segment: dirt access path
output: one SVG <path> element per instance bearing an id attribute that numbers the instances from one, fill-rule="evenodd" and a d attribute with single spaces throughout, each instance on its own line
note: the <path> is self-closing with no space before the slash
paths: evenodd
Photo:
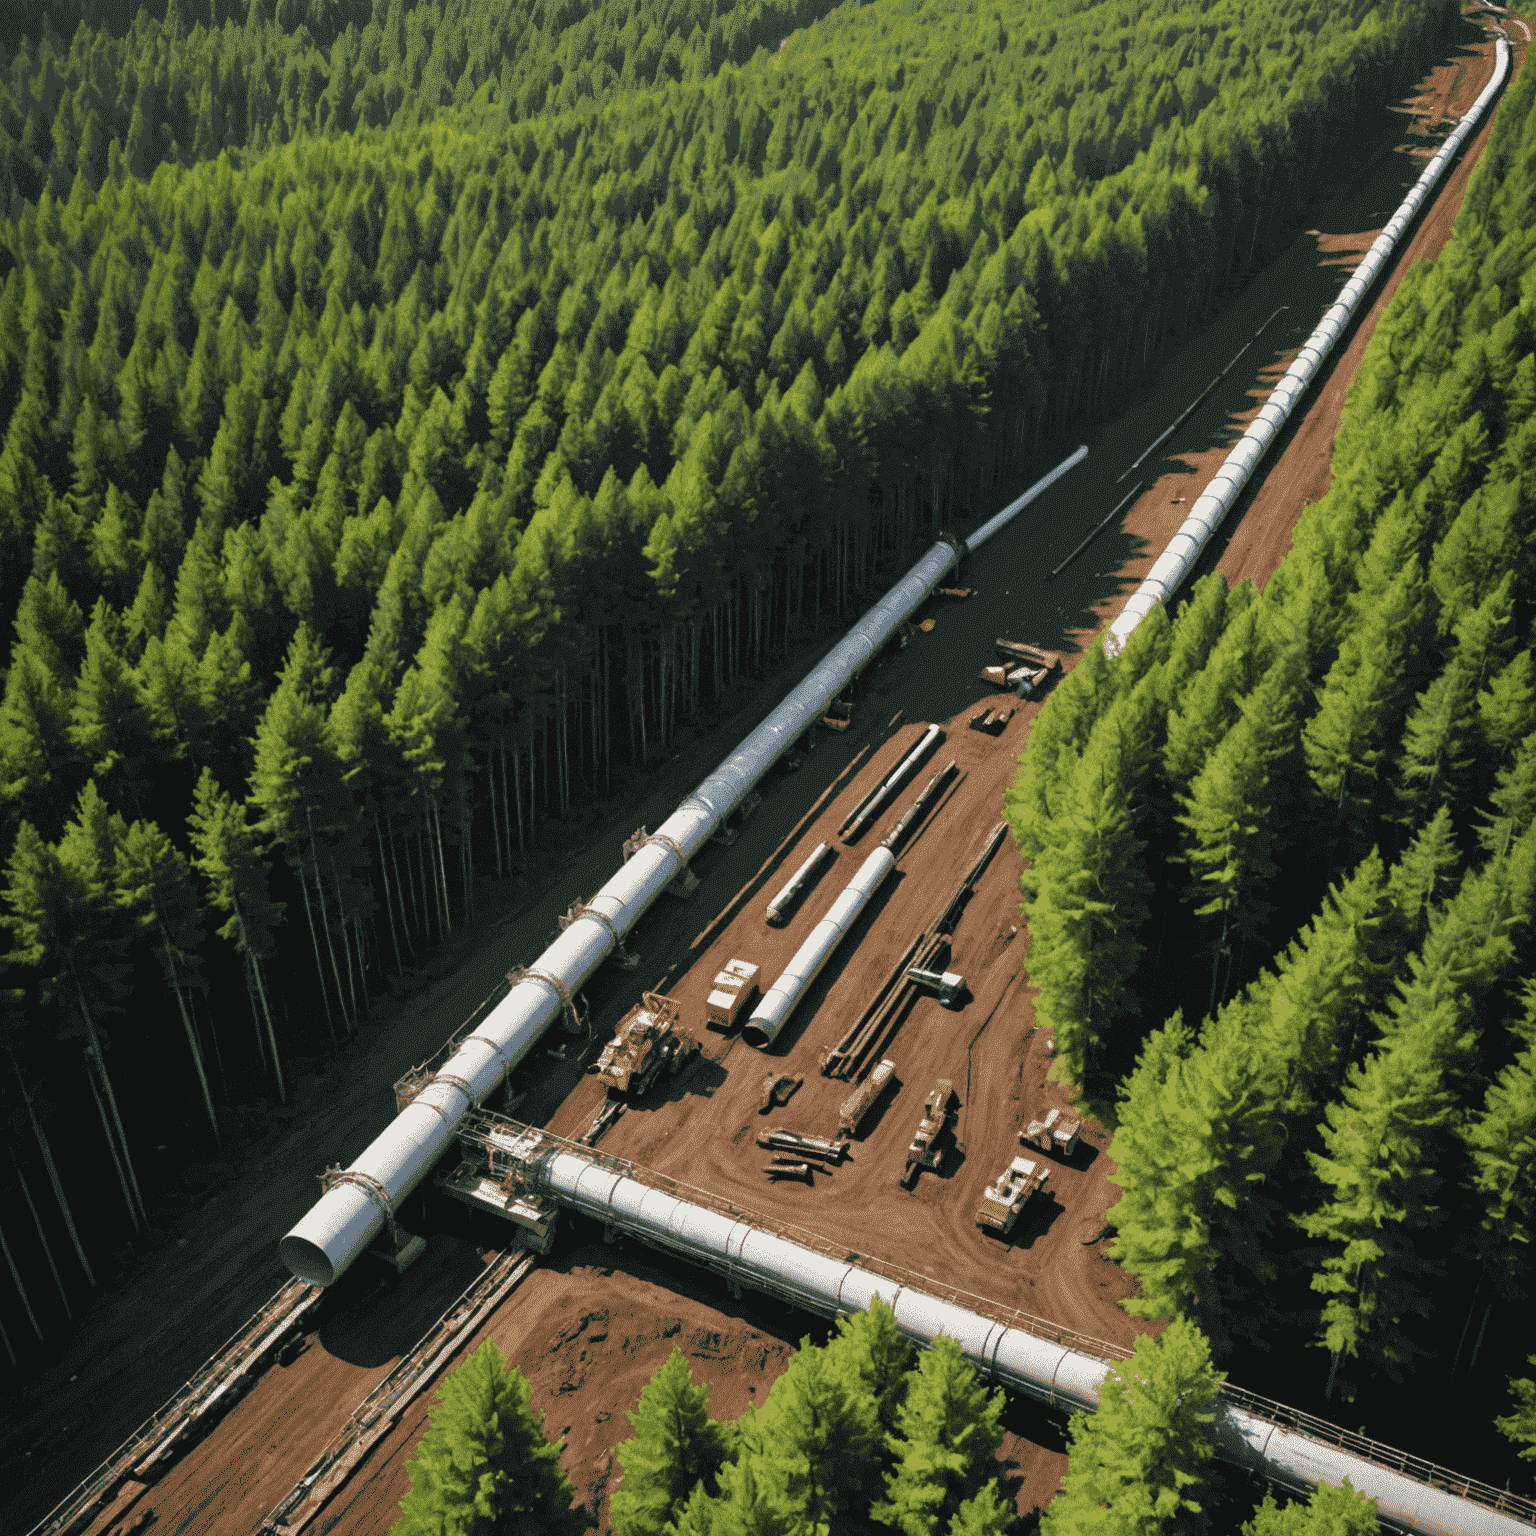
<path id="1" fill-rule="evenodd" d="M 709 848 L 695 862 L 703 884 L 690 903 L 662 902 L 639 926 L 643 969 L 588 989 L 604 1028 L 677 955 L 695 963 L 677 989 L 692 997 L 714 956 L 753 939 L 766 891 L 714 939 L 699 933 L 861 750 L 891 754 L 882 727 L 898 707 L 909 720 L 954 720 L 984 696 L 975 672 L 996 633 L 1073 647 L 1122 601 L 1180 519 L 1170 499 L 1200 485 L 1339 286 L 1434 140 L 1422 128 L 1470 103 L 1492 68 L 1488 44 L 1457 49 L 1422 83 L 1393 133 L 1295 244 L 1176 357 L 1156 386 L 1093 440 L 1091 458 L 989 545 L 976 598 L 934 611 L 939 627 L 866 675 L 855 731 L 822 741 L 799 774 L 769 779 L 764 804 L 732 850 Z M 531 882 L 433 965 L 436 981 L 376 1020 L 323 1076 L 307 1079 L 268 1136 L 247 1146 L 206 1205 L 162 1227 L 162 1243 L 114 1293 L 102 1297 L 52 1366 L 8 1396 L 0 1423 L 0 1461 L 21 1470 L 0 1495 L 0 1529 L 25 1531 L 161 1403 L 284 1281 L 275 1241 L 313 1201 L 319 1169 L 354 1158 L 390 1114 L 390 1083 L 455 1029 L 509 967 L 537 955 L 566 905 L 603 883 L 637 822 L 655 826 L 814 661 L 827 642 L 803 647 L 708 731 L 687 731 L 640 797 L 589 809 L 585 825 L 559 831 L 571 849 L 541 891 Z M 972 1051 L 960 1128 L 967 1159 L 901 1197 L 892 1153 L 910 1134 L 932 1074 L 963 1076 L 965 1044 L 1017 968 L 1016 856 L 1006 843 L 959 925 L 956 956 L 977 997 L 959 1016 L 923 1003 L 892 1047 L 903 1083 L 846 1167 L 813 1190 L 764 1192 L 757 1150 L 730 1141 L 752 1113 L 763 1064 L 745 1047 L 678 1085 L 687 1095 L 621 1122 L 609 1145 L 786 1214 L 826 1232 L 848 1227 L 865 1250 L 943 1276 L 951 1254 L 995 1298 L 1114 1339 L 1128 1339 L 1132 1327 L 1115 1305 L 1125 1280 L 1085 1241 L 1114 1192 L 1100 1141 L 1091 1161 L 1054 1176 L 1055 1195 L 1008 1244 L 985 1244 L 971 1222 L 973 1189 L 996 1172 L 1023 1104 L 1051 1101 L 1022 974 Z M 572 1427 L 563 1464 L 577 1486 L 601 1505 L 611 1448 L 628 1433 L 624 1409 L 676 1337 L 717 1338 L 695 1369 L 718 1381 L 715 1411 L 734 1414 L 752 1385 L 760 1398 L 808 1320 L 754 1301 L 749 1315 L 696 1272 L 619 1251 L 579 1263 L 580 1248 L 537 1268 L 488 1325 L 532 1376 L 551 1431 Z M 283 1494 L 360 1399 L 470 1280 L 482 1260 L 472 1245 L 439 1235 L 428 1258 L 372 1295 L 364 1276 L 293 1366 L 265 1371 L 249 1396 L 142 1501 L 164 1531 L 246 1532 Z M 820 986 L 853 994 L 896 955 L 954 881 L 989 826 L 1032 710 L 1027 705 L 999 741 L 968 735 L 961 717 L 941 752 L 966 751 L 970 777 L 869 913 L 855 962 L 833 967 Z M 1325 457 L 1365 334 L 1406 263 L 1401 255 L 1244 513 L 1228 523 L 1233 574 L 1264 579 L 1288 546 L 1290 529 Z M 1054 583 L 1045 574 L 1119 498 L 1114 479 L 1281 302 L 1290 302 L 1295 334 L 1265 334 L 1276 350 L 1244 361 L 1184 429 L 1129 516 Z M 1064 1465 L 1059 1424 L 1016 1403 L 1010 1410 L 1021 1510 L 1046 1501 Z M 379 1531 L 405 1488 L 401 1446 L 361 1468 L 342 1529 Z M 528 1103 L 562 1126 L 581 1117 L 587 1080 L 542 1056 L 527 1075 Z M 1410 243 L 1412 260 L 1437 254 L 1487 128 L 1466 152 Z M 811 998 L 774 1063 L 805 1059 L 836 1027 Z M 805 1089 L 776 1120 L 816 1124 L 836 1092 L 811 1072 Z M 849 851 L 787 933 L 804 936 L 804 915 L 838 889 L 863 855 Z M 559 1343 L 570 1317 L 611 1313 L 607 1339 L 593 1326 Z M 587 1351 L 579 1384 L 564 1390 L 566 1347 Z M 865 1203 L 907 1218 L 887 1232 Z"/>

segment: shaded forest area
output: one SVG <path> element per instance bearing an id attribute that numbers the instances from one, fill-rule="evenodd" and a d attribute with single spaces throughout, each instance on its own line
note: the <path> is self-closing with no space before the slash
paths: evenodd
<path id="1" fill-rule="evenodd" d="M 0 596 L 13 630 L 0 705 L 0 838 L 5 856 L 4 1086 L 9 1276 L 0 1314 L 13 1353 L 54 1331 L 116 1245 L 153 1219 L 144 1145 L 209 1146 L 225 1106 L 285 1095 L 284 1063 L 358 1030 L 388 973 L 416 965 L 474 906 L 476 884 L 532 855 L 544 826 L 664 752 L 679 720 L 719 699 L 808 622 L 839 614 L 944 523 L 992 510 L 1061 439 L 1106 410 L 1257 261 L 1330 172 L 1336 143 L 1417 77 L 1457 15 L 1451 3 L 1288 0 L 1236 10 L 949 0 L 849 7 L 810 26 L 811 12 L 549 6 L 524 30 L 521 11 L 439 5 L 180 5 L 136 12 L 86 3 L 42 9 L 42 33 L 6 38 L 0 91 Z M 189 1126 L 155 1118 L 171 1094 L 201 1109 Z"/>
<path id="2" fill-rule="evenodd" d="M 1134 1312 L 1194 1320 L 1225 1358 L 1239 1345 L 1273 1351 L 1300 1337 L 1319 1348 L 1317 1380 L 1348 1398 L 1371 1377 L 1399 1382 L 1419 1367 L 1468 1372 L 1484 1347 L 1507 1369 L 1528 1333 L 1530 1231 L 1536 1207 L 1536 935 L 1536 696 L 1532 524 L 1536 492 L 1536 84 L 1528 75 L 1508 92 L 1443 258 L 1409 271 L 1372 338 L 1336 441 L 1329 494 L 1304 512 L 1290 553 L 1262 594 L 1207 574 L 1173 613 L 1156 608 L 1112 663 L 1094 646 L 1040 714 L 1009 800 L 1010 821 L 1031 865 L 1024 878 L 1039 1019 L 1054 1030 L 1061 1073 L 1114 1124 L 1116 1258 L 1141 1281 Z M 1536 1442 L 1528 1380 L 1504 1432 Z"/>

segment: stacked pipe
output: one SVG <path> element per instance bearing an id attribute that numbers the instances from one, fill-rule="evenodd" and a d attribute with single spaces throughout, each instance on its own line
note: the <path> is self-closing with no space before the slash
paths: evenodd
<path id="1" fill-rule="evenodd" d="M 1498 41 L 1494 77 L 1428 165 L 1346 285 L 1337 302 L 1326 313 L 1256 417 L 1193 506 L 1187 518 L 1106 633 L 1103 644 L 1110 655 L 1120 654 L 1131 634 L 1158 603 L 1169 600 L 1243 490 L 1262 457 L 1287 422 L 1294 407 L 1333 350 L 1382 266 L 1505 80 L 1511 56 L 1507 41 Z"/>
<path id="2" fill-rule="evenodd" d="M 888 848 L 880 847 L 875 849 L 790 961 L 786 968 L 757 1006 L 743 1031 L 743 1040 L 757 1048 L 765 1048 L 773 1042 L 810 986 L 895 864 L 895 856 Z"/>
<path id="3" fill-rule="evenodd" d="M 508 994 L 457 1048 L 435 1075 L 280 1242 L 280 1257 L 295 1275 L 312 1283 L 330 1284 L 350 1266 L 451 1145 L 460 1119 L 497 1089 L 690 858 L 798 738 L 826 713 L 828 707 L 956 565 L 967 544 L 948 535 L 933 545 L 825 658 L 633 854 L 534 963 L 519 974 Z M 1087 453 L 1082 448 L 982 527 L 976 540 L 988 537 Z"/>
<path id="4" fill-rule="evenodd" d="M 930 807 L 934 798 L 957 770 L 957 761 L 952 759 L 947 765 L 931 778 L 907 812 L 889 831 L 880 846 L 895 853 L 907 835 Z"/>
<path id="5" fill-rule="evenodd" d="M 855 841 L 889 798 L 893 795 L 907 776 L 943 734 L 941 726 L 931 724 L 909 753 L 884 781 L 845 820 L 839 828 L 839 835 L 847 842 Z"/>
<path id="6" fill-rule="evenodd" d="M 974 1310 L 953 1293 L 947 1300 L 854 1263 L 765 1230 L 742 1213 L 709 1208 L 642 1181 L 628 1165 L 601 1165 L 556 1143 L 539 1157 L 539 1186 L 555 1200 L 651 1245 L 722 1271 L 733 1285 L 745 1283 L 828 1317 L 868 1310 L 877 1297 L 893 1309 L 900 1332 L 923 1346 L 950 1336 L 978 1371 L 1053 1407 L 1093 1411 L 1113 1362 Z M 1281 1407 L 1229 1389 L 1216 1402 L 1211 1432 L 1220 1458 L 1292 1489 L 1341 1484 L 1346 1479 L 1365 1497 L 1377 1499 L 1380 1521 L 1423 1536 L 1531 1536 L 1532 1525 L 1511 1514 L 1410 1476 L 1347 1448 L 1274 1422 Z M 1438 1481 L 1470 1491 L 1470 1483 L 1441 1472 Z M 1485 1501 L 1499 1498 L 1496 1490 L 1479 1488 Z M 1345 1432 L 1318 1425 L 1342 1442 Z M 1407 1459 L 1390 1452 L 1400 1466 Z"/>

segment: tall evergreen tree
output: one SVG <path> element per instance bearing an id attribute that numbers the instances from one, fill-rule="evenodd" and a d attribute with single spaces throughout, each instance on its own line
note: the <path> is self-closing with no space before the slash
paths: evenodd
<path id="1" fill-rule="evenodd" d="M 684 1352 L 677 1347 L 641 1392 L 637 1411 L 627 1415 L 635 1435 L 619 1445 L 615 1453 L 625 1479 L 610 1501 L 610 1516 L 617 1536 L 659 1536 L 680 1511 L 696 1486 L 703 1484 L 713 1493 L 715 1480 L 733 1445 L 729 1428 L 708 1418 L 709 1385 L 694 1385 Z"/>
<path id="2" fill-rule="evenodd" d="M 1256 1509 L 1254 1519 L 1242 1526 L 1242 1536 L 1378 1536 L 1377 1500 L 1358 1494 L 1347 1479 L 1339 1488 L 1320 1481 L 1305 1502 L 1298 1500 L 1278 1504 L 1272 1491 L 1266 1493 L 1263 1503 Z"/>
<path id="3" fill-rule="evenodd" d="M 405 1466 L 413 1486 L 401 1504 L 402 1518 L 391 1527 L 391 1536 L 467 1536 L 481 1532 L 523 1536 L 574 1536 L 586 1523 L 569 1505 L 576 1490 L 559 1468 L 560 1446 L 547 1440 L 542 1429 L 543 1414 L 530 1409 L 531 1388 L 519 1370 L 509 1369 L 493 1340 L 487 1340 L 444 1382 L 439 1403 L 429 1413 L 431 1426 Z"/>
<path id="4" fill-rule="evenodd" d="M 1043 1536 L 1161 1536 L 1171 1531 L 1200 1533 L 1210 1520 L 1202 1500 L 1205 1465 L 1216 1451 L 1206 1428 L 1215 1417 L 1211 1407 L 1222 1378 L 1213 1368 L 1207 1343 L 1193 1324 L 1177 1318 L 1156 1338 L 1138 1336 L 1134 1357 L 1111 1368 L 1101 1389 L 1099 1409 L 1091 1415 L 1074 1415 L 1069 1428 L 1068 1466 L 1060 1493 L 1047 1507 L 1041 1526 Z"/>

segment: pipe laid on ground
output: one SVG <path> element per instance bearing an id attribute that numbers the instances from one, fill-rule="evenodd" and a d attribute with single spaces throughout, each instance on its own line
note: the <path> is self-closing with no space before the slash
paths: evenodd
<path id="1" fill-rule="evenodd" d="M 1284 427 L 1295 406 L 1332 351 L 1382 266 L 1505 80 L 1510 62 L 1510 45 L 1502 39 L 1497 43 L 1497 62 L 1493 78 L 1428 165 L 1340 294 L 1339 299 L 1329 308 L 1256 417 L 1191 508 L 1189 515 L 1103 638 L 1107 653 L 1118 655 L 1135 629 L 1155 605 L 1171 598 L 1215 531 L 1237 500 L 1265 452 Z"/>
<path id="2" fill-rule="evenodd" d="M 818 844 L 809 856 L 785 885 L 769 903 L 766 912 L 766 921 L 771 925 L 776 925 L 784 919 L 788 906 L 802 890 L 816 866 L 832 847 L 829 842 L 823 842 Z"/>
<path id="3" fill-rule="evenodd" d="M 889 831 L 880 845 L 894 853 L 911 828 L 926 812 L 935 796 L 957 768 L 957 760 L 951 759 L 947 765 L 931 778 L 907 812 Z"/>
<path id="4" fill-rule="evenodd" d="M 883 783 L 838 829 L 838 835 L 850 842 L 855 840 L 921 759 L 943 734 L 941 726 L 930 724 L 923 736 Z"/>
<path id="5" fill-rule="evenodd" d="M 941 1335 L 956 1339 L 965 1358 L 982 1373 L 1052 1407 L 1093 1411 L 1113 1362 L 1058 1341 L 1067 1330 L 1015 1313 L 1020 1327 L 968 1307 L 958 1292 L 944 1299 L 912 1283 L 923 1277 L 882 1275 L 834 1254 L 841 1249 L 806 1232 L 807 1243 L 768 1231 L 741 1212 L 717 1209 L 643 1181 L 639 1170 L 610 1158 L 603 1166 L 553 1139 L 538 1157 L 538 1185 L 555 1200 L 645 1242 L 722 1272 L 733 1288 L 744 1283 L 828 1317 L 868 1310 L 876 1297 L 892 1308 L 902 1335 L 929 1346 Z M 1534 1525 L 1507 1510 L 1530 1511 L 1531 1505 L 1479 1484 L 1476 1499 L 1446 1491 L 1447 1487 L 1475 1488 L 1469 1481 L 1419 1462 L 1425 1481 L 1383 1464 L 1388 1459 L 1402 1466 L 1412 1459 L 1381 1445 L 1372 1456 L 1349 1448 L 1352 1443 L 1369 1452 L 1373 1443 L 1237 1389 L 1223 1388 L 1210 1429 L 1220 1458 L 1293 1489 L 1340 1485 L 1347 1478 L 1359 1494 L 1377 1500 L 1380 1520 L 1421 1536 L 1530 1536 Z"/>
<path id="6" fill-rule="evenodd" d="M 887 848 L 879 847 L 874 850 L 759 1003 L 742 1032 L 746 1043 L 760 1049 L 771 1044 L 849 929 L 853 926 L 870 898 L 896 864 L 895 856 Z"/>
<path id="7" fill-rule="evenodd" d="M 798 737 L 827 711 L 829 705 L 957 564 L 967 544 L 951 535 L 935 543 L 825 658 L 622 866 L 548 949 L 517 979 L 508 994 L 464 1040 L 431 1080 L 280 1241 L 280 1257 L 295 1275 L 312 1283 L 330 1284 L 349 1267 L 450 1145 L 461 1117 L 498 1088 L 575 994 L 693 855 Z M 1087 452 L 1084 448 L 984 525 L 976 539 L 986 538 Z"/>

